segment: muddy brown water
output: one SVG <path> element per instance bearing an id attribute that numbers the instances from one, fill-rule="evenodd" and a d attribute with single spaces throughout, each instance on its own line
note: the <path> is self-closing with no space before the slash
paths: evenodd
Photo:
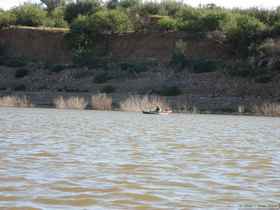
<path id="1" fill-rule="evenodd" d="M 32 109 L 0 108 L 0 209 L 53 209 L 197 209 L 203 209 L 232 208 L 264 206 L 272 207 L 280 204 L 280 118 L 235 116 L 175 114 L 164 116 L 135 113 L 83 111 L 47 109 Z"/>

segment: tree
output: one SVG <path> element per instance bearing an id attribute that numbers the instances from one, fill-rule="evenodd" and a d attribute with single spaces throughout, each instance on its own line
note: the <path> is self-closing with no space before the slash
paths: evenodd
<path id="1" fill-rule="evenodd" d="M 0 29 L 6 27 L 7 27 L 15 23 L 16 19 L 16 17 L 12 14 L 9 12 L 0 11 Z"/>
<path id="2" fill-rule="evenodd" d="M 109 9 L 116 9 L 119 3 L 119 1 L 117 0 L 110 0 L 109 2 L 108 0 L 107 7 Z"/>
<path id="3" fill-rule="evenodd" d="M 37 26 L 43 25 L 45 20 L 47 19 L 47 14 L 39 5 L 30 3 L 26 3 L 13 9 L 12 12 L 16 17 L 16 23 L 17 25 L 32 26 L 36 27 Z"/>
<path id="4" fill-rule="evenodd" d="M 80 15 L 89 15 L 96 12 L 96 11 L 100 9 L 101 5 L 102 4 L 98 1 L 100 0 L 80 0 L 75 3 L 71 3 L 66 6 L 64 15 L 64 19 L 69 23 L 70 23 L 76 18 Z"/>
<path id="5" fill-rule="evenodd" d="M 42 3 L 46 5 L 48 12 L 50 12 L 54 10 L 54 9 L 58 7 L 64 3 L 64 0 L 40 0 Z"/>
<path id="6" fill-rule="evenodd" d="M 90 26 L 95 29 L 96 33 L 99 34 L 108 34 L 126 32 L 130 29 L 131 25 L 131 24 L 128 17 L 124 12 L 117 10 L 101 10 L 94 14 L 89 17 L 90 19 Z"/>

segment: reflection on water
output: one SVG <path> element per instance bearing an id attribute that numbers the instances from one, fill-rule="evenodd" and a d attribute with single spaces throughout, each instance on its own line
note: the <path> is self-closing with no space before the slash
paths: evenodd
<path id="1" fill-rule="evenodd" d="M 39 109 L 2 109 L 0 111 L 0 208 L 11 209 L 116 209 L 180 209 L 230 207 L 235 208 L 241 205 L 275 205 L 280 203 L 280 118 L 273 118 L 228 116 L 206 115 L 176 115 L 163 116 L 132 113 L 81 111 L 70 111 Z"/>

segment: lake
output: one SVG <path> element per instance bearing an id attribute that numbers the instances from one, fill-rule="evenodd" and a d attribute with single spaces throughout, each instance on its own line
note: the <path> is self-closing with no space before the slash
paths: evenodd
<path id="1" fill-rule="evenodd" d="M 45 109 L 32 109 L 0 108 L 0 209 L 45 209 L 49 210 L 66 209 L 192 209 L 205 208 L 209 209 L 226 208 L 237 209 L 241 207 L 276 207 L 280 202 L 280 118 L 237 116 L 213 115 L 173 114 L 167 116 L 153 115 L 145 115 L 137 113 L 84 111 Z"/>

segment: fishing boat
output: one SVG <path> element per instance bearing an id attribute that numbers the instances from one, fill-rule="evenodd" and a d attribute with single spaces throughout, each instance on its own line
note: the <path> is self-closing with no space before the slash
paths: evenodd
<path id="1" fill-rule="evenodd" d="M 148 114 L 163 115 L 167 115 L 173 112 L 170 110 L 166 111 L 159 112 L 155 111 L 142 111 L 143 114 Z"/>

